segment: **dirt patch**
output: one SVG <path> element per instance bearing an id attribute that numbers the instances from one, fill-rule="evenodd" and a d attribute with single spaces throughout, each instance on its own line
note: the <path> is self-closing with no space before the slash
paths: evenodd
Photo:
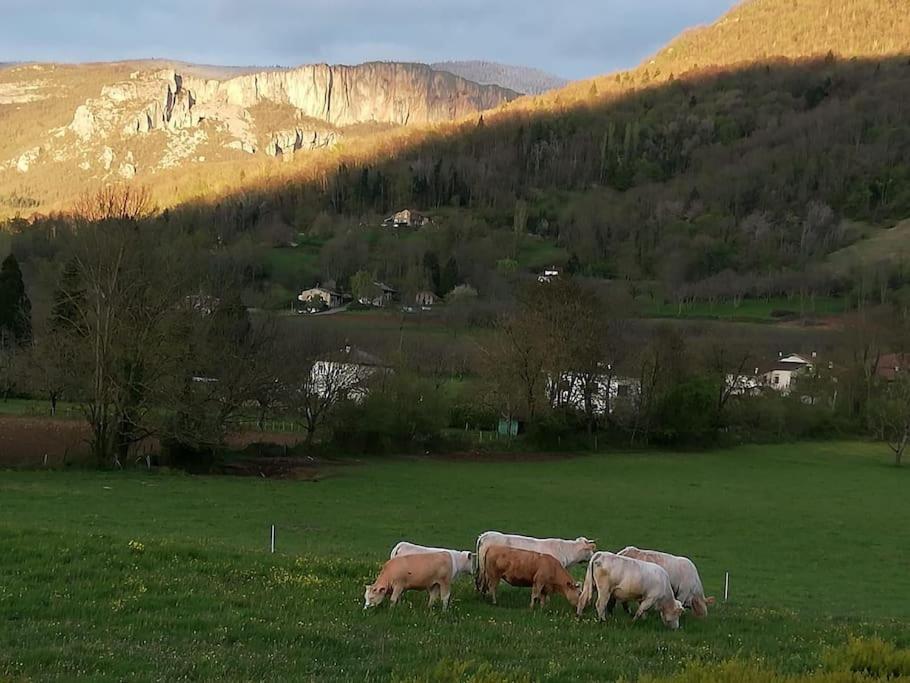
<path id="1" fill-rule="evenodd" d="M 497 452 L 470 451 L 457 453 L 439 454 L 430 454 L 423 456 L 414 456 L 423 459 L 445 460 L 450 461 L 483 462 L 546 462 L 562 460 L 568 460 L 583 457 L 582 453 L 530 452 Z"/>
<path id="2" fill-rule="evenodd" d="M 34 466 L 43 464 L 47 455 L 47 465 L 56 467 L 75 462 L 84 462 L 89 456 L 87 443 L 89 436 L 88 426 L 82 421 L 43 418 L 0 416 L 0 466 Z"/>
<path id="3" fill-rule="evenodd" d="M 231 461 L 214 466 L 212 473 L 228 475 L 297 480 L 304 481 L 318 481 L 330 476 L 337 467 L 353 465 L 359 463 L 349 460 L 341 461 L 320 459 L 311 457 L 255 457 Z"/>
<path id="4" fill-rule="evenodd" d="M 251 446 L 258 444 L 293 447 L 305 442 L 306 437 L 305 433 L 283 432 L 276 432 L 254 431 L 256 430 L 233 433 L 227 436 L 225 440 L 226 446 L 232 450 L 243 450 Z"/>

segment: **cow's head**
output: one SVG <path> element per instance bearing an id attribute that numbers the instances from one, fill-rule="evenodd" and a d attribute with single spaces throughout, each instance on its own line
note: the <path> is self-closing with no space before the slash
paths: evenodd
<path id="1" fill-rule="evenodd" d="M 471 572 L 473 567 L 474 558 L 475 554 L 468 551 L 463 551 L 458 553 L 457 570 L 464 572 Z"/>
<path id="2" fill-rule="evenodd" d="M 589 561 L 597 549 L 596 540 L 592 540 L 584 537 L 579 537 L 575 540 L 579 547 L 579 561 Z"/>
<path id="3" fill-rule="evenodd" d="M 570 579 L 565 582 L 563 593 L 573 607 L 577 607 L 579 601 L 581 585 L 573 580 Z"/>
<path id="4" fill-rule="evenodd" d="M 679 600 L 673 599 L 672 601 L 668 601 L 661 609 L 661 616 L 665 625 L 674 630 L 679 628 L 679 618 L 685 610 L 684 606 Z"/>
<path id="5" fill-rule="evenodd" d="M 382 586 L 375 584 L 365 584 L 364 601 L 364 609 L 377 606 L 382 603 L 382 602 L 388 594 L 391 589 L 387 586 Z"/>

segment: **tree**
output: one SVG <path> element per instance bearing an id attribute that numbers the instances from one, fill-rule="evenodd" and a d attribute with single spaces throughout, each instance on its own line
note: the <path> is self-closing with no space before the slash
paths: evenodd
<path id="1" fill-rule="evenodd" d="M 441 282 L 441 272 L 438 258 L 435 252 L 428 251 L 424 254 L 423 263 L 424 275 L 429 282 L 432 290 L 438 296 L 442 296 L 445 292 L 442 291 Z"/>
<path id="2" fill-rule="evenodd" d="M 881 439 L 886 442 L 894 455 L 896 466 L 902 466 L 902 458 L 910 439 L 910 376 L 906 373 L 899 373 L 894 380 L 888 383 L 877 397 L 873 400 L 870 411 L 872 419 Z"/>
<path id="3" fill-rule="evenodd" d="M 350 280 L 351 291 L 356 302 L 364 299 L 373 299 L 377 294 L 377 288 L 374 282 L 375 278 L 370 272 L 360 270 L 353 275 Z"/>
<path id="4" fill-rule="evenodd" d="M 450 256 L 444 265 L 440 275 L 439 293 L 442 297 L 452 292 L 458 286 L 459 275 L 457 263 L 454 256 Z"/>
<path id="5" fill-rule="evenodd" d="M 0 264 L 0 346 L 11 347 L 22 347 L 31 340 L 31 304 L 26 292 L 22 274 L 15 256 L 11 254 Z"/>

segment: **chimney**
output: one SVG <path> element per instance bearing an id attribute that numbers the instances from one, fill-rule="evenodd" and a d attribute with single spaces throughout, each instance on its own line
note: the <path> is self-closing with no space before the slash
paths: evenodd
<path id="1" fill-rule="evenodd" d="M 816 359 L 817 357 L 817 352 L 815 351 L 813 351 L 811 355 L 813 359 Z"/>
<path id="2" fill-rule="evenodd" d="M 781 352 L 780 351 L 778 355 L 780 359 L 781 358 L 783 357 L 783 353 Z"/>

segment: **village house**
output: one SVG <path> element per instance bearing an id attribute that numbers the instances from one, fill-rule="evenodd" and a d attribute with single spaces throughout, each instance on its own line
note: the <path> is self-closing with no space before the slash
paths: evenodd
<path id="1" fill-rule="evenodd" d="M 619 405 L 635 399 L 640 393 L 640 383 L 637 379 L 613 375 L 608 365 L 605 372 L 588 379 L 580 373 L 564 373 L 558 380 L 548 379 L 548 394 L 554 407 L 569 407 L 582 412 L 586 409 L 585 395 L 589 392 L 591 405 L 594 413 L 600 415 L 614 412 Z M 591 385 L 585 386 L 589 380 Z"/>
<path id="2" fill-rule="evenodd" d="M 310 372 L 310 382 L 311 390 L 322 398 L 332 401 L 350 400 L 360 402 L 366 397 L 369 391 L 368 382 L 379 373 L 388 372 L 389 368 L 376 356 L 347 344 L 343 349 L 325 356 L 314 362 Z"/>
<path id="3" fill-rule="evenodd" d="M 383 227 L 400 228 L 414 228 L 421 227 L 429 223 L 429 218 L 425 215 L 413 209 L 405 209 L 392 214 L 383 221 Z"/>
<path id="4" fill-rule="evenodd" d="M 302 312 L 317 312 L 321 308 L 336 308 L 342 305 L 343 301 L 343 296 L 339 293 L 333 290 L 323 287 L 316 287 L 303 290 L 297 298 L 304 305 L 297 308 Z M 324 306 L 313 305 L 321 301 Z"/>
<path id="5" fill-rule="evenodd" d="M 811 371 L 817 356 L 814 351 L 810 358 L 797 354 L 785 355 L 781 353 L 777 361 L 762 371 L 761 375 L 764 385 L 785 395 L 790 393 L 797 377 Z"/>
<path id="6" fill-rule="evenodd" d="M 415 305 L 422 307 L 431 307 L 435 305 L 438 300 L 434 292 L 428 291 L 418 291 L 415 296 Z"/>
<path id="7" fill-rule="evenodd" d="M 538 276 L 538 283 L 548 283 L 560 277 L 561 272 L 559 268 L 555 266 L 551 266 L 544 269 Z"/>
<path id="8" fill-rule="evenodd" d="M 891 353 L 883 355 L 879 359 L 876 371 L 877 376 L 886 381 L 891 382 L 899 378 L 901 374 L 910 372 L 910 354 Z"/>

